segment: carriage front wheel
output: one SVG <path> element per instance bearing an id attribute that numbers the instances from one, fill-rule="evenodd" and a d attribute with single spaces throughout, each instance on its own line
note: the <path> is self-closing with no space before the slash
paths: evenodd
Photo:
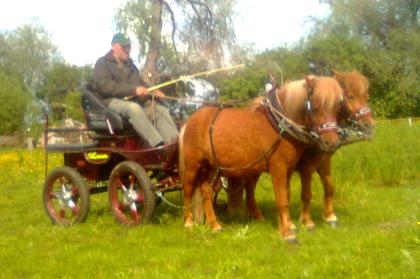
<path id="1" fill-rule="evenodd" d="M 111 209 L 117 221 L 124 225 L 131 226 L 147 222 L 150 218 L 155 207 L 156 199 L 155 194 L 151 186 L 151 182 L 146 172 L 138 163 L 131 161 L 125 161 L 118 164 L 112 171 L 109 181 L 108 192 Z"/>
<path id="2" fill-rule="evenodd" d="M 85 221 L 89 210 L 90 198 L 88 189 L 83 178 L 75 169 L 66 166 L 53 169 L 48 175 L 44 183 L 43 192 L 43 199 L 44 207 L 48 215 L 53 222 L 60 225 L 68 226 Z"/>

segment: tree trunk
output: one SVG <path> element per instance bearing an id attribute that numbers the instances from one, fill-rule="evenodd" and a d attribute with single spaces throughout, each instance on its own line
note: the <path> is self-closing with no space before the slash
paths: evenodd
<path id="1" fill-rule="evenodd" d="M 144 69 L 142 76 L 143 80 L 150 85 L 152 85 L 155 83 L 157 74 L 157 61 L 160 54 L 160 47 L 162 24 L 162 0 L 153 0 L 152 7 L 152 22 L 150 40 L 149 48 Z"/>

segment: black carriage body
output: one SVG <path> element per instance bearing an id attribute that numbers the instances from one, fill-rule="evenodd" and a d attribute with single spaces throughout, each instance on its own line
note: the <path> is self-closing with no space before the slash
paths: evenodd
<path id="1" fill-rule="evenodd" d="M 142 147 L 133 135 L 128 137 L 118 137 L 111 139 L 101 139 L 97 146 L 84 149 L 79 145 L 75 146 L 73 150 L 69 150 L 70 144 L 63 151 L 64 161 L 64 165 L 75 169 L 88 180 L 93 181 L 99 181 L 108 180 L 111 172 L 118 163 L 128 160 L 136 162 L 140 165 L 147 171 L 163 172 L 170 176 L 177 172 L 178 150 L 178 143 L 175 143 L 157 148 L 152 149 Z M 54 150 L 60 152 L 60 147 L 55 147 Z"/>

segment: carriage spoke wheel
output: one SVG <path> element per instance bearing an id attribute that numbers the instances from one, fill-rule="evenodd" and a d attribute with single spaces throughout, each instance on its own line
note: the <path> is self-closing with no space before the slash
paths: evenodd
<path id="1" fill-rule="evenodd" d="M 117 221 L 124 225 L 131 226 L 147 222 L 150 218 L 154 209 L 156 200 L 154 192 L 151 187 L 151 183 L 147 174 L 139 164 L 131 161 L 124 161 L 116 166 L 113 170 L 110 177 L 108 189 L 109 199 L 112 211 Z"/>
<path id="2" fill-rule="evenodd" d="M 48 175 L 44 183 L 43 194 L 43 201 L 45 210 L 52 221 L 57 224 L 67 226 L 82 222 L 86 219 L 88 213 L 90 201 L 89 192 L 82 176 L 75 170 L 69 167 L 60 167 L 52 170 Z"/>

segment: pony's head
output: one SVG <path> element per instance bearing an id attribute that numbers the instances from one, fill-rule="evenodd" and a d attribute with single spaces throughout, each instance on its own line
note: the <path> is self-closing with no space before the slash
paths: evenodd
<path id="1" fill-rule="evenodd" d="M 317 134 L 319 137 L 319 147 L 325 151 L 333 151 L 338 148 L 340 143 L 337 131 L 337 118 L 340 111 L 343 91 L 339 84 L 333 78 L 327 77 L 306 76 L 305 80 L 307 92 L 307 98 L 305 101 L 305 108 L 304 113 L 307 125 L 311 128 L 312 132 Z"/>
<path id="2" fill-rule="evenodd" d="M 367 78 L 355 70 L 348 72 L 339 72 L 333 69 L 334 78 L 338 81 L 344 92 L 343 109 L 343 117 L 350 122 L 354 128 L 356 128 L 368 136 L 371 136 L 375 123 L 371 111 L 368 106 L 368 101 L 369 97 L 368 93 L 369 85 Z"/>
<path id="3" fill-rule="evenodd" d="M 324 77 L 308 76 L 303 80 L 290 82 L 284 85 L 278 92 L 278 96 L 281 101 L 284 110 L 287 116 L 295 122 L 304 126 L 319 138 L 319 146 L 322 150 L 329 151 L 334 151 L 339 145 L 339 138 L 337 132 L 337 117 L 341 106 L 340 102 L 342 98 L 342 90 L 337 81 L 329 77 Z"/>

